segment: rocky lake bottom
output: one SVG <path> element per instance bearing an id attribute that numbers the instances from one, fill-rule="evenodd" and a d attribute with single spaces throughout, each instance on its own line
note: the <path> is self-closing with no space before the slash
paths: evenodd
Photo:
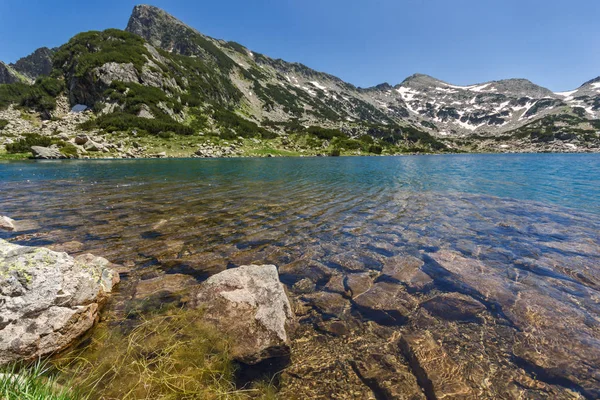
<path id="1" fill-rule="evenodd" d="M 18 233 L 0 233 L 0 237 L 21 245 L 43 246 L 75 255 L 89 252 L 121 265 L 121 283 L 105 310 L 101 326 L 119 330 L 138 315 L 169 304 L 185 304 L 189 290 L 216 273 L 245 264 L 274 264 L 287 288 L 298 323 L 293 335 L 288 365 L 261 365 L 262 370 L 274 370 L 281 398 L 397 399 L 591 399 L 600 397 L 600 158 L 596 155 L 459 155 L 449 156 L 320 159 L 172 160 L 27 162 L 0 163 L 0 214 L 17 219 L 24 228 Z"/>

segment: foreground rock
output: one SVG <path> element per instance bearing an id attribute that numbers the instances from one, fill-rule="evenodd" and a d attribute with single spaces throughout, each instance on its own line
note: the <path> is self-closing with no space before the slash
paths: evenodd
<path id="1" fill-rule="evenodd" d="M 0 239 L 0 365 L 20 360 L 29 360 L 59 351 L 67 347 L 77 338 L 93 326 L 98 317 L 98 313 L 108 294 L 119 281 L 118 274 L 111 269 L 111 265 L 106 259 L 88 254 L 74 258 L 64 253 L 59 253 L 43 248 L 28 247 L 15 245 Z"/>
<path id="2" fill-rule="evenodd" d="M 231 355 L 235 360 L 248 364 L 255 364 L 268 358 L 287 356 L 290 352 L 288 332 L 293 320 L 293 313 L 288 298 L 280 281 L 276 267 L 271 265 L 260 266 L 250 265 L 224 271 L 209 278 L 198 290 L 191 305 L 203 309 L 205 319 L 215 324 L 216 328 L 232 340 Z"/>

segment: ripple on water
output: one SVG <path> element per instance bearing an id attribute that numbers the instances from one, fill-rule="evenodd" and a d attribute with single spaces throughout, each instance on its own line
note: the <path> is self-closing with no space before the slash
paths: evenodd
<path id="1" fill-rule="evenodd" d="M 131 305 L 145 296 L 158 296 L 153 306 L 166 302 L 185 303 L 185 289 L 220 271 L 249 263 L 277 264 L 283 282 L 289 286 L 301 324 L 294 345 L 294 360 L 283 381 L 283 393 L 309 396 L 348 393 L 394 397 L 401 393 L 425 393 L 431 397 L 456 396 L 466 398 L 595 398 L 600 396 L 600 307 L 600 216 L 550 204 L 454 190 L 433 190 L 428 182 L 393 184 L 389 174 L 380 178 L 365 165 L 371 179 L 345 171 L 338 181 L 323 180 L 296 164 L 295 180 L 241 176 L 237 180 L 226 174 L 195 179 L 175 174 L 176 179 L 141 182 L 133 174 L 128 182 L 115 185 L 113 179 L 41 180 L 31 184 L 2 182 L 2 211 L 16 219 L 36 222 L 17 235 L 1 234 L 17 242 L 37 245 L 58 244 L 76 253 L 89 251 L 128 267 L 127 278 L 108 311 L 114 318 L 124 318 Z M 320 381 L 322 385 L 305 385 L 306 380 Z M 500 187 L 515 186 L 504 180 Z"/>

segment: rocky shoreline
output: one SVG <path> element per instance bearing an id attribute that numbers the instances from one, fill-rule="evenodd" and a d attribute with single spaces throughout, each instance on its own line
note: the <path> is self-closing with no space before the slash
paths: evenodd
<path id="1" fill-rule="evenodd" d="M 98 322 L 102 308 L 120 280 L 118 271 L 124 269 L 103 258 L 88 254 L 72 257 L 67 254 L 40 247 L 19 246 L 0 239 L 0 366 L 10 363 L 33 360 L 59 353 L 70 346 Z M 216 274 L 195 288 L 189 307 L 198 310 L 200 316 L 231 341 L 231 357 L 239 362 L 251 365 L 269 359 L 290 356 L 290 331 L 294 325 L 295 318 L 275 265 L 248 265 Z M 0 219 L 0 228 L 11 232 L 18 231 L 19 223 L 3 215 Z M 56 250 L 67 250 L 70 246 L 60 247 Z"/>

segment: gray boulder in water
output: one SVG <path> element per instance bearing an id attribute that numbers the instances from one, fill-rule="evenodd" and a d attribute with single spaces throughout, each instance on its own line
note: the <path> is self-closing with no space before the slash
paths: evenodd
<path id="1" fill-rule="evenodd" d="M 93 326 L 97 319 L 99 310 L 114 287 L 119 281 L 119 275 L 111 269 L 112 265 L 106 259 L 87 254 L 74 258 L 64 253 L 56 252 L 43 248 L 21 246 L 0 240 L 0 365 L 21 360 L 28 360 L 47 355 L 64 349 Z"/>
<path id="2" fill-rule="evenodd" d="M 10 218 L 6 216 L 0 216 L 0 230 L 11 231 L 11 232 L 16 230 L 15 225 L 15 221 Z"/>
<path id="3" fill-rule="evenodd" d="M 31 150 L 35 159 L 64 159 L 67 157 L 61 153 L 58 149 L 46 147 L 36 146 L 32 146 Z"/>
<path id="4" fill-rule="evenodd" d="M 255 364 L 266 359 L 287 356 L 290 352 L 288 332 L 293 323 L 294 315 L 283 286 L 280 281 L 276 267 L 272 265 L 250 265 L 224 271 L 211 277 L 201 285 L 194 297 L 192 306 L 203 309 L 204 320 L 212 323 L 231 340 L 231 355 L 235 360 L 248 364 Z"/>

